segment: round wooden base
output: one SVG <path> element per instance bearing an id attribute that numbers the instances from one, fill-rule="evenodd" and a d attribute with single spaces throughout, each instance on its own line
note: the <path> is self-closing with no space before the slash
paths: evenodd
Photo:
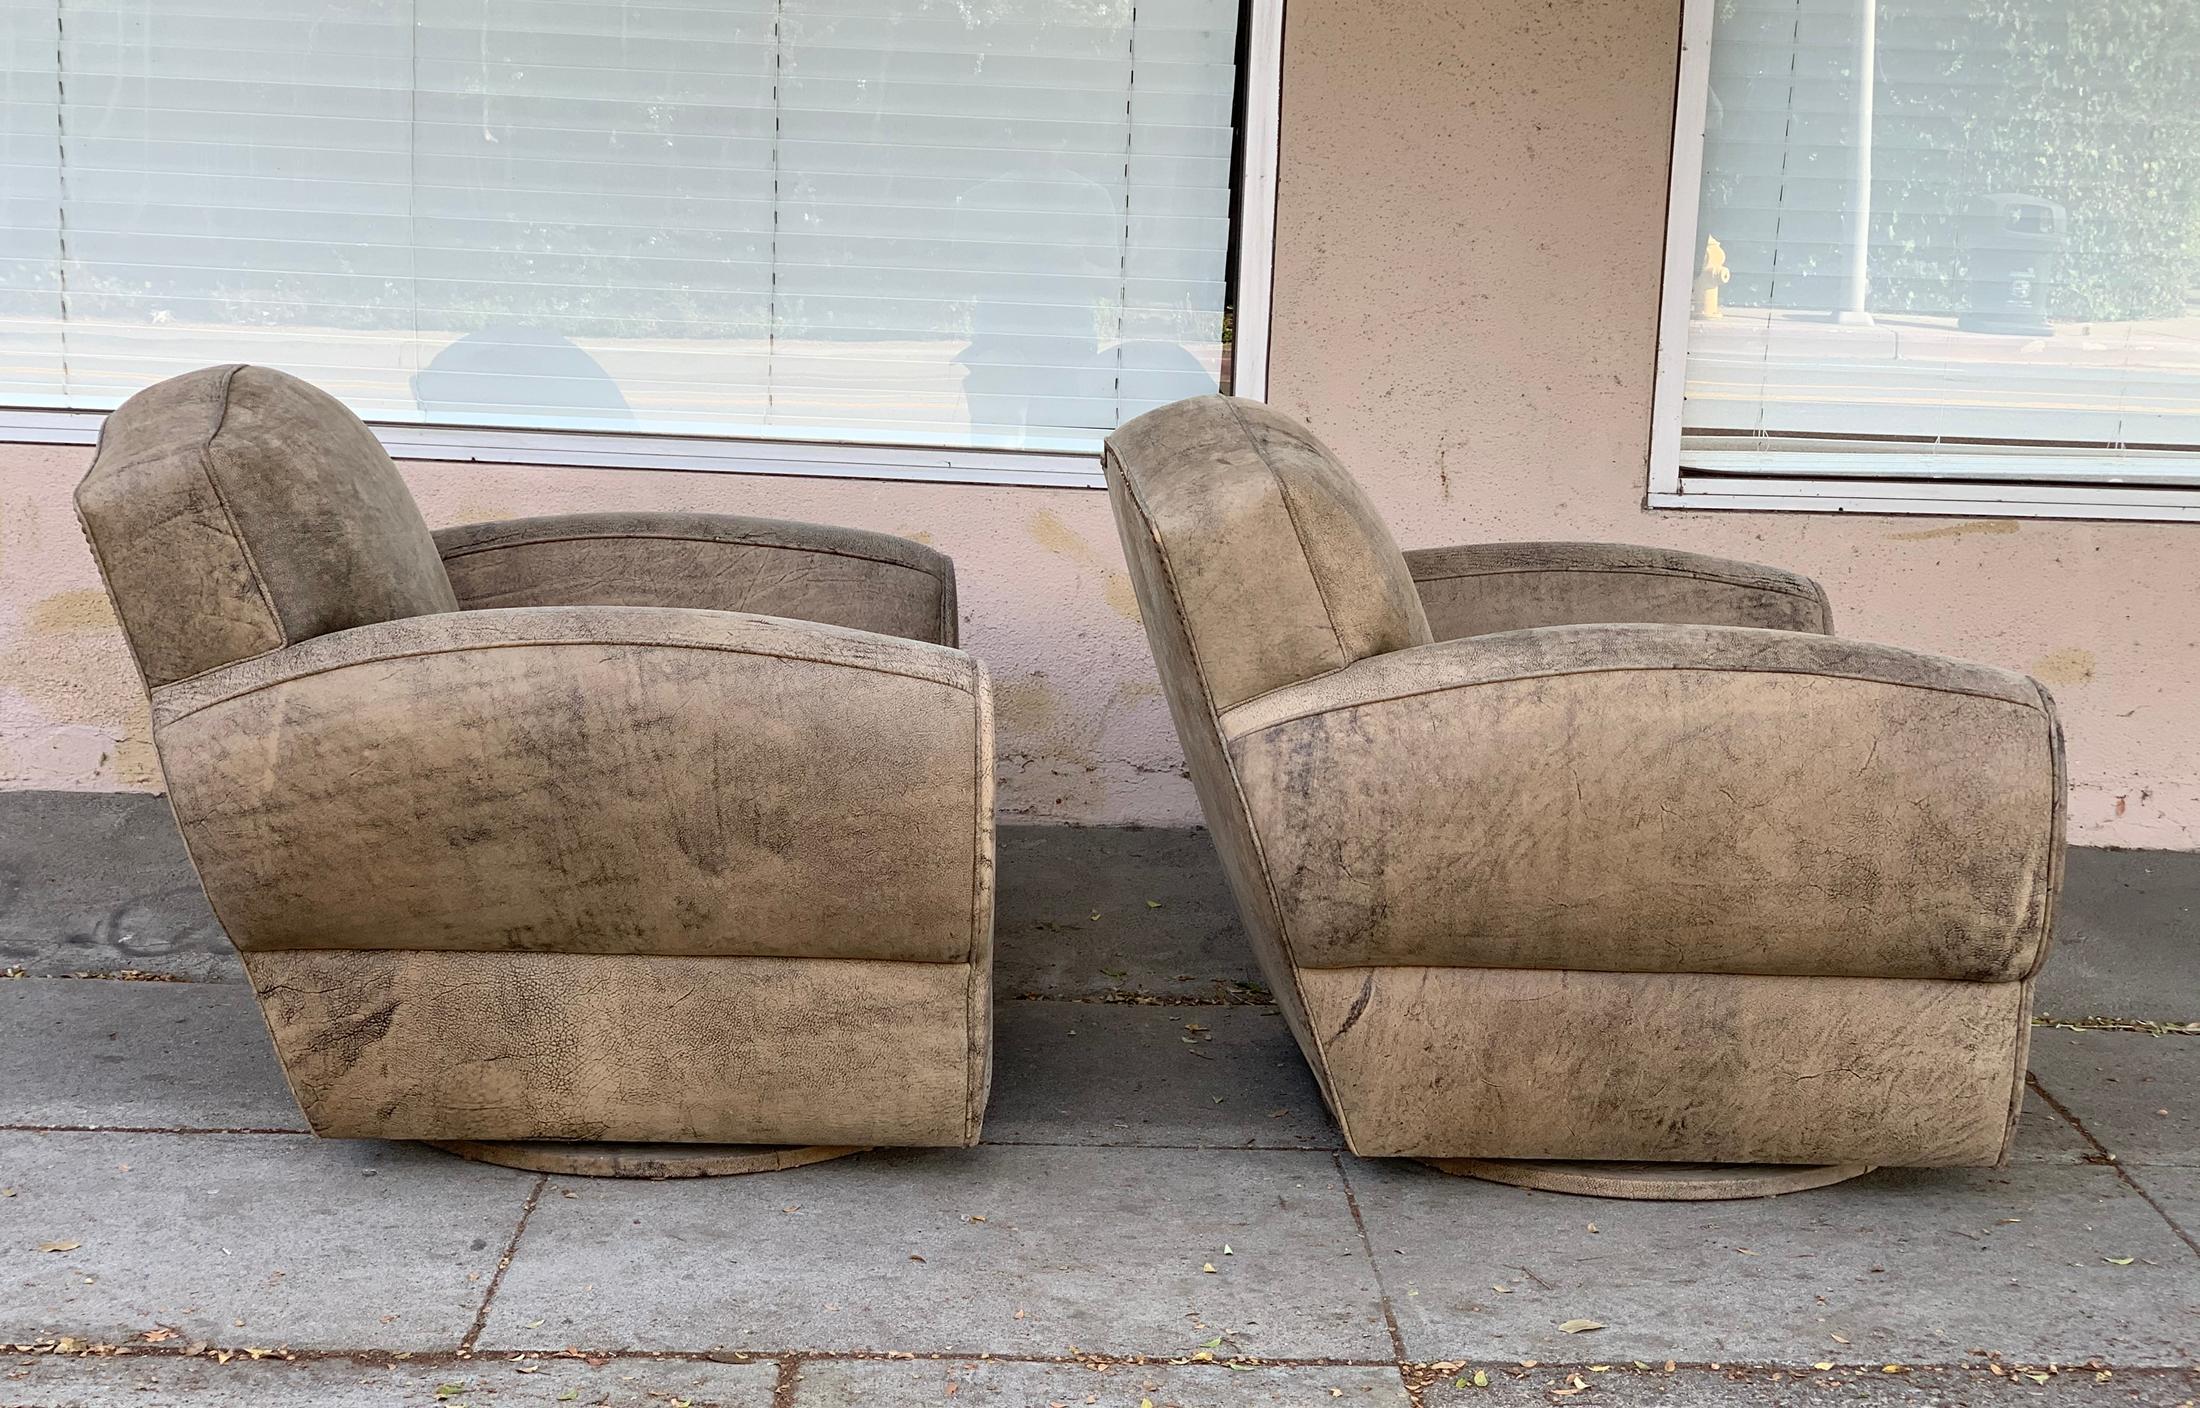
<path id="1" fill-rule="evenodd" d="M 867 1151 L 862 1146 L 785 1146 L 594 1142 L 429 1140 L 431 1146 L 468 1159 L 530 1171 L 567 1176 L 661 1179 L 729 1176 L 782 1171 Z"/>
<path id="2" fill-rule="evenodd" d="M 1706 1201 L 1762 1198 L 1829 1186 L 1873 1171 L 1870 1165 L 1817 1166 L 1548 1161 L 1465 1158 L 1421 1159 L 1423 1163 L 1446 1173 L 1537 1190 L 1603 1198 L 1666 1201 Z"/>

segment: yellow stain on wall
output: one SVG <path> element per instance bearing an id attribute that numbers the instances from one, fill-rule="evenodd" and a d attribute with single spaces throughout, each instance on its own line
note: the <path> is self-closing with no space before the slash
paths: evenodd
<path id="1" fill-rule="evenodd" d="M 2093 652 L 2078 647 L 2064 647 L 2049 652 L 2031 663 L 2028 672 L 2044 683 L 2055 686 L 2066 686 L 2090 682 L 2095 677 L 2097 661 Z"/>
<path id="2" fill-rule="evenodd" d="M 1029 534 L 1040 547 L 1102 575 L 1102 597 L 1112 610 L 1127 620 L 1137 623 L 1141 618 L 1134 588 L 1127 573 L 1110 565 L 1098 552 L 1051 509 L 1040 509 L 1029 521 Z"/>
<path id="3" fill-rule="evenodd" d="M 81 588 L 51 595 L 34 603 L 25 615 L 25 627 L 30 633 L 42 635 L 87 631 L 112 631 L 120 628 L 105 591 L 99 588 Z"/>
<path id="4" fill-rule="evenodd" d="M 1053 510 L 1043 508 L 1034 514 L 1029 521 L 1029 534 L 1042 548 L 1075 561 L 1090 563 L 1096 555 L 1090 545 L 1081 537 Z"/>
<path id="5" fill-rule="evenodd" d="M 1922 541 L 1950 539 L 1979 535 L 2003 535 L 2019 533 L 2022 524 L 2016 519 L 2004 518 L 1970 521 L 1927 530 L 1890 534 L 1890 541 Z"/>

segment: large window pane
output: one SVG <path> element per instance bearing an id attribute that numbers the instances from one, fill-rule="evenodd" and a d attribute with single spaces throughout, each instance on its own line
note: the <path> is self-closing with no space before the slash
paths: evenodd
<path id="1" fill-rule="evenodd" d="M 1141 409 L 1217 387 L 1222 367 L 1238 0 L 305 0 L 0 0 L 0 150 L 9 220 L 0 242 L 0 399 L 17 406 L 104 409 L 161 375 L 217 361 L 257 360 L 305 374 L 382 421 L 1084 451 Z"/>
<path id="2" fill-rule="evenodd" d="M 2200 61 L 2200 9 L 2182 0 L 1716 0 L 1697 247 L 1703 259 L 1689 331 L 1685 425 L 1698 449 L 1886 436 L 1889 448 L 1959 450 L 1951 441 L 2047 442 L 2114 474 L 2113 454 L 2126 446 L 2200 447 Z"/>

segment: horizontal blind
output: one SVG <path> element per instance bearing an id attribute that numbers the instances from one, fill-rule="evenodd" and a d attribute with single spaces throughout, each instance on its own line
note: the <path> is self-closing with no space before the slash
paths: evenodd
<path id="1" fill-rule="evenodd" d="M 52 405 L 62 383 L 62 289 L 59 266 L 61 191 L 58 133 L 60 106 L 59 41 L 52 4 L 29 0 L 0 0 L 0 399 L 17 404 Z"/>
<path id="2" fill-rule="evenodd" d="M 1884 473 L 1874 455 L 1972 457 L 2023 444 L 2022 458 L 1998 455 L 1992 474 L 2122 477 L 2126 450 L 2200 447 L 2200 78 L 2200 8 L 2170 0 L 1716 0 L 1696 250 L 1700 263 L 1688 336 L 1684 465 L 1724 455 L 1776 474 L 1783 455 L 1810 455 L 1814 475 Z M 1864 280 L 1852 279 L 1861 216 Z M 1986 467 L 1950 462 L 1952 475 Z"/>
<path id="3" fill-rule="evenodd" d="M 1123 418 L 1221 384 L 1229 225 L 1237 0 L 716 0 L 688 5 L 584 0 L 0 0 L 0 148 L 8 223 L 0 239 L 0 396 L 14 406 L 105 409 L 154 379 L 206 363 L 251 360 L 297 371 L 381 421 L 1089 452 Z"/>

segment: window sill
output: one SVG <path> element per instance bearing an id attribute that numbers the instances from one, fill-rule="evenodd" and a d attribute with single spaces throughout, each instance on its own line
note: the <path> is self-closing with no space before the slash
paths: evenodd
<path id="1" fill-rule="evenodd" d="M 1814 479 L 1696 472 L 1683 468 L 1678 477 L 1678 490 L 1652 490 L 1646 505 L 1655 510 L 1725 510 L 1941 516 L 1967 518 L 2048 518 L 2133 521 L 2200 521 L 2200 488 L 2097 484 L 2020 483 L 1856 477 Z"/>
<path id="2" fill-rule="evenodd" d="M 641 434 L 541 431 L 378 424 L 371 426 L 393 457 L 402 460 L 612 469 L 636 469 L 1082 489 L 1105 488 L 1098 454 L 925 448 L 894 446 L 670 437 Z M 89 445 L 96 442 L 104 412 L 0 410 L 0 442 Z"/>

